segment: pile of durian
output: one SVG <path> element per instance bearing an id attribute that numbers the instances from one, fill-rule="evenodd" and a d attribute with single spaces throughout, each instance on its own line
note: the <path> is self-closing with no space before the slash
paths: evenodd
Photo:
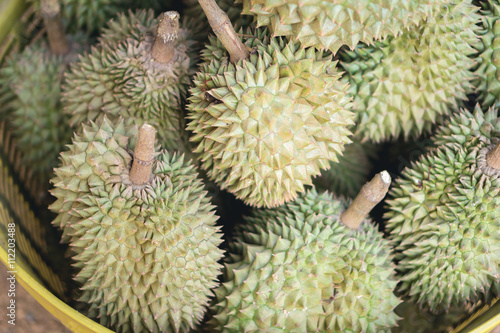
<path id="1" fill-rule="evenodd" d="M 42 20 L 39 36 L 0 64 L 0 120 L 7 122 L 25 164 L 43 185 L 42 192 L 30 191 L 35 201 L 51 212 L 49 223 L 60 231 L 61 243 L 69 245 L 67 254 L 74 281 L 72 306 L 102 325 L 120 332 L 447 332 L 479 307 L 500 296 L 500 87 L 500 2 L 496 0 L 341 0 L 235 0 L 131 1 L 33 0 Z"/>

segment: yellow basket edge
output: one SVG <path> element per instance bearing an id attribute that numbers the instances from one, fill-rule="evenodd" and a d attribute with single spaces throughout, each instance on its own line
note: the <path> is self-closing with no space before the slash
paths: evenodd
<path id="1" fill-rule="evenodd" d="M 112 331 L 99 324 L 80 313 L 65 303 L 55 296 L 26 272 L 22 267 L 16 264 L 15 277 L 16 275 L 16 281 L 20 283 L 33 298 L 65 326 L 73 332 L 84 333 L 114 333 Z M 5 267 L 7 268 L 8 258 L 7 252 L 0 246 L 0 259 Z"/>

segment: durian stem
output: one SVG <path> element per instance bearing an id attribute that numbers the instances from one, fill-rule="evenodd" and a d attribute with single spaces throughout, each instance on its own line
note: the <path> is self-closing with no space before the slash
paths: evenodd
<path id="1" fill-rule="evenodd" d="M 488 165 L 492 168 L 499 170 L 500 170 L 500 141 L 499 141 L 494 148 L 489 151 L 486 156 L 486 161 Z"/>
<path id="2" fill-rule="evenodd" d="M 358 229 L 363 220 L 365 219 L 368 214 L 387 194 L 391 181 L 391 177 L 387 171 L 383 171 L 378 174 L 369 182 L 364 185 L 357 196 L 348 208 L 341 214 L 340 221 L 350 229 Z"/>
<path id="3" fill-rule="evenodd" d="M 70 47 L 66 37 L 64 28 L 62 23 L 60 5 L 58 0 L 41 0 L 41 14 L 44 20 L 45 25 L 47 32 L 51 51 L 53 54 L 62 55 L 68 53 L 70 49 Z"/>
<path id="4" fill-rule="evenodd" d="M 154 44 L 152 48 L 152 56 L 157 62 L 166 63 L 170 62 L 174 56 L 175 52 L 175 42 L 178 37 L 179 25 L 179 20 L 180 16 L 178 12 L 174 11 L 168 11 L 161 14 L 157 30 L 157 35 Z"/>
<path id="5" fill-rule="evenodd" d="M 235 63 L 242 59 L 247 59 L 249 56 L 249 52 L 239 38 L 232 25 L 226 13 L 222 10 L 220 8 L 214 0 L 198 0 L 200 5 L 208 18 L 209 23 L 217 37 L 221 42 L 229 53 L 231 62 Z"/>
<path id="6" fill-rule="evenodd" d="M 139 128 L 138 139 L 134 152 L 133 163 L 130 172 L 130 181 L 136 185 L 144 185 L 150 182 L 152 173 L 152 168 L 154 159 L 155 147 L 155 139 L 156 131 L 152 125 L 144 124 Z"/>

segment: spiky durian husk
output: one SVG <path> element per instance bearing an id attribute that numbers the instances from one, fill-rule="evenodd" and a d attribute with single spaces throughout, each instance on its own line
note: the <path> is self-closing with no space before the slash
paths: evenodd
<path id="1" fill-rule="evenodd" d="M 330 160 L 336 161 L 345 144 L 350 142 L 348 126 L 352 123 L 352 113 L 346 110 L 349 100 L 346 96 L 347 85 L 338 83 L 340 75 L 330 57 L 312 48 L 305 49 L 297 43 L 287 42 L 281 38 L 267 38 L 265 31 L 256 31 L 252 37 L 244 40 L 245 44 L 253 50 L 248 58 L 235 64 L 230 63 L 224 48 L 212 38 L 210 48 L 204 52 L 205 60 L 195 78 L 195 85 L 191 90 L 188 119 L 192 119 L 187 128 L 196 134 L 190 139 L 198 144 L 195 151 L 201 155 L 202 166 L 216 183 L 250 205 L 270 207 L 280 205 L 296 197 L 297 193 L 304 191 L 304 185 L 311 184 L 312 176 L 319 174 L 320 168 L 328 168 Z"/>
<path id="2" fill-rule="evenodd" d="M 72 130 L 67 123 L 68 117 L 63 113 L 60 101 L 61 95 L 61 86 L 63 79 L 63 74 L 67 67 L 67 63 L 75 57 L 78 46 L 73 42 L 74 51 L 65 56 L 52 55 L 45 42 L 39 42 L 25 49 L 22 53 L 10 58 L 1 70 L 2 81 L 11 92 L 3 96 L 8 101 L 8 105 L 2 105 L 3 112 L 8 111 L 4 115 L 11 125 L 18 147 L 23 153 L 23 163 L 29 167 L 45 184 L 52 174 L 52 170 L 57 164 L 58 155 L 70 141 Z"/>
<path id="3" fill-rule="evenodd" d="M 120 13 L 132 8 L 133 10 L 142 8 L 147 9 L 153 9 L 159 13 L 161 11 L 169 10 L 171 5 L 171 1 L 145 0 L 83 0 L 60 0 L 62 11 L 62 15 L 66 22 L 66 26 L 70 28 L 72 32 L 83 30 L 90 34 L 96 33 L 112 19 L 113 19 Z"/>
<path id="4" fill-rule="evenodd" d="M 346 79 L 350 84 L 350 92 L 354 98 L 354 109 L 357 114 L 357 135 L 377 142 L 397 137 L 402 134 L 407 138 L 430 130 L 433 124 L 441 122 L 444 116 L 448 115 L 454 110 L 467 98 L 466 94 L 471 91 L 471 82 L 473 75 L 470 69 L 475 62 L 470 56 L 475 52 L 472 46 L 477 42 L 476 25 L 478 21 L 477 8 L 471 5 L 471 0 L 463 1 L 459 0 L 447 6 L 443 6 L 438 14 L 430 17 L 418 27 L 404 32 L 401 36 L 376 43 L 372 46 L 358 46 L 355 51 L 345 53 L 341 63 L 346 71 Z"/>
<path id="5" fill-rule="evenodd" d="M 75 267 L 80 270 L 75 279 L 82 284 L 83 293 L 80 300 L 91 304 L 87 316 L 98 320 L 102 324 L 121 332 L 186 332 L 201 320 L 221 267 L 217 262 L 223 255 L 218 246 L 221 242 L 221 235 L 215 225 L 217 218 L 193 166 L 183 162 L 183 158 L 163 151 L 157 156 L 151 182 L 143 186 L 133 185 L 129 179 L 129 167 L 133 158 L 129 151 L 136 143 L 131 137 L 138 131 L 134 126 L 126 126 L 121 119 L 115 124 L 104 118 L 101 122 L 85 125 L 81 135 L 76 135 L 68 151 L 61 154 L 62 165 L 55 169 L 54 188 L 52 192 L 57 199 L 50 208 L 59 215 L 53 223 L 63 228 L 65 237 L 74 251 Z"/>
<path id="6" fill-rule="evenodd" d="M 156 127 L 163 147 L 170 149 L 178 149 L 182 144 L 181 129 L 183 125 L 182 101 L 186 98 L 187 87 L 195 70 L 195 60 L 190 57 L 194 43 L 190 31 L 181 26 L 179 30 L 174 61 L 164 64 L 156 62 L 151 56 L 151 49 L 155 39 L 157 20 L 151 10 L 146 13 L 140 11 L 137 15 L 131 12 L 126 16 L 121 16 L 116 24 L 123 25 L 127 18 L 133 27 L 120 44 L 113 39 L 98 45 L 72 65 L 63 88 L 63 102 L 65 112 L 71 115 L 70 123 L 75 126 L 87 121 L 101 118 L 105 115 L 113 119 L 123 116 L 127 121 L 139 124 L 147 122 Z M 111 33 L 116 30 L 112 24 L 108 30 L 115 39 L 118 35 Z M 142 22 L 152 25 L 143 27 Z"/>
<path id="7" fill-rule="evenodd" d="M 481 2 L 483 9 L 481 13 L 481 23 L 482 28 L 479 33 L 481 36 L 481 44 L 477 47 L 480 53 L 478 57 L 479 65 L 475 71 L 476 77 L 473 83 L 479 95 L 478 99 L 484 109 L 495 104 L 498 105 L 500 97 L 500 7 L 500 3 L 496 0 L 486 0 Z"/>
<path id="8" fill-rule="evenodd" d="M 334 193 L 338 196 L 353 197 L 357 195 L 362 187 L 368 180 L 369 173 L 371 172 L 372 163 L 370 158 L 374 156 L 375 150 L 375 146 L 368 143 L 361 143 L 357 140 L 345 146 L 342 156 L 338 156 L 338 162 L 329 162 L 331 168 L 321 171 L 321 175 L 313 179 L 313 183 L 316 189 L 320 190 L 327 190 Z"/>
<path id="9" fill-rule="evenodd" d="M 374 41 L 401 34 L 407 28 L 419 24 L 425 17 L 434 15 L 438 5 L 448 3 L 452 0 L 407 0 L 393 1 L 371 0 L 362 1 L 350 0 L 345 1 L 331 0 L 312 0 L 307 2 L 296 0 L 278 0 L 274 1 L 260 0 L 240 0 L 243 4 L 243 14 L 254 15 L 257 26 L 265 26 L 269 27 L 274 36 L 286 36 L 292 40 L 301 42 L 304 46 L 313 46 L 319 49 L 328 49 L 335 53 L 343 44 L 353 49 L 360 41 L 370 44 Z"/>
<path id="10" fill-rule="evenodd" d="M 344 202 L 333 198 L 329 193 L 319 194 L 313 190 L 299 196 L 295 201 L 275 209 L 255 210 L 238 232 L 236 241 L 229 246 L 232 250 L 231 263 L 226 265 L 223 284 L 215 290 L 216 302 L 211 308 L 215 314 L 212 323 L 218 332 L 271 332 L 299 332 L 390 332 L 389 328 L 395 325 L 398 318 L 393 311 L 400 301 L 393 293 L 396 283 L 390 246 L 376 227 L 366 220 L 358 231 L 350 230 L 339 221 L 339 216 L 346 207 Z"/>
<path id="11" fill-rule="evenodd" d="M 494 109 L 485 114 L 477 106 L 474 115 L 465 109 L 440 128 L 434 139 L 437 147 L 421 157 L 402 173 L 390 193 L 392 199 L 388 200 L 387 227 L 392 243 L 397 251 L 396 258 L 399 262 L 397 269 L 402 282 L 399 290 L 414 302 L 435 312 L 443 311 L 473 303 L 484 297 L 491 283 L 500 279 L 500 214 L 499 210 L 500 178 L 486 165 L 485 156 L 500 135 L 500 125 Z"/>

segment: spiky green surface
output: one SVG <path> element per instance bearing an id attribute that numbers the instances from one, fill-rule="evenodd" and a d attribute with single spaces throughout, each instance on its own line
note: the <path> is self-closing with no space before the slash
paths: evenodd
<path id="1" fill-rule="evenodd" d="M 496 0 L 486 0 L 481 3 L 483 7 L 483 11 L 481 11 L 481 17 L 482 29 L 480 30 L 481 40 L 481 45 L 477 45 L 480 53 L 477 58 L 479 61 L 477 69 L 474 71 L 477 77 L 474 81 L 474 86 L 479 94 L 478 100 L 480 101 L 484 109 L 498 103 L 500 96 L 500 3 Z"/>
<path id="2" fill-rule="evenodd" d="M 257 31 L 253 37 L 244 40 L 245 45 L 254 49 L 249 58 L 234 64 L 230 63 L 224 48 L 212 39 L 211 44 L 205 52 L 205 61 L 194 79 L 195 85 L 191 90 L 188 119 L 192 119 L 187 128 L 196 134 L 190 139 L 197 144 L 196 152 L 201 155 L 202 166 L 216 183 L 250 205 L 271 207 L 280 205 L 296 197 L 297 193 L 304 191 L 304 185 L 311 184 L 312 176 L 319 174 L 320 168 L 328 168 L 331 160 L 336 161 L 345 144 L 350 142 L 348 126 L 352 123 L 352 112 L 346 110 L 349 100 L 346 96 L 347 85 L 338 83 L 340 75 L 330 57 L 312 48 L 305 49 L 297 43 L 287 42 L 281 38 L 267 39 L 265 31 Z"/>
<path id="3" fill-rule="evenodd" d="M 217 297 L 216 302 L 211 308 L 215 314 L 212 322 L 218 332 L 387 332 L 396 323 L 397 317 L 393 312 L 400 300 L 392 293 L 396 285 L 391 250 L 388 243 L 374 225 L 365 220 L 359 231 L 352 231 L 339 222 L 339 215 L 346 209 L 346 204 L 327 193 L 319 194 L 313 190 L 299 196 L 295 201 L 275 209 L 256 210 L 241 227 L 236 240 L 232 245 L 231 263 L 226 265 L 224 283 L 215 290 Z"/>
<path id="4" fill-rule="evenodd" d="M 339 196 L 354 197 L 358 194 L 361 188 L 368 180 L 368 176 L 371 171 L 372 165 L 370 158 L 374 156 L 375 146 L 368 143 L 362 143 L 355 141 L 346 145 L 342 155 L 338 157 L 338 162 L 330 162 L 330 168 L 321 172 L 320 176 L 313 179 L 314 186 L 319 190 L 327 190 Z"/>
<path id="5" fill-rule="evenodd" d="M 2 105 L 2 114 L 9 123 L 16 140 L 18 147 L 23 153 L 23 162 L 45 182 L 49 179 L 52 170 L 57 164 L 58 155 L 70 141 L 72 131 L 67 122 L 69 118 L 62 113 L 62 107 L 60 102 L 63 74 L 72 55 L 67 57 L 51 55 L 47 43 L 37 43 L 25 49 L 22 53 L 10 58 L 0 72 L 3 83 L 10 92 L 3 94 L 2 102 L 9 102 Z"/>
<path id="6" fill-rule="evenodd" d="M 127 11 L 129 9 L 138 9 L 142 8 L 149 9 L 154 9 L 158 14 L 162 11 L 171 10 L 171 1 L 147 0 L 97 0 L 61 0 L 62 14 L 70 31 L 84 30 L 89 34 L 95 34 L 110 21 L 116 17 L 119 13 Z"/>
<path id="7" fill-rule="evenodd" d="M 311 0 L 307 1 L 291 0 L 240 0 L 243 4 L 243 14 L 254 15 L 257 25 L 269 27 L 274 36 L 286 36 L 307 46 L 313 46 L 319 49 L 328 49 L 335 53 L 343 44 L 353 49 L 360 41 L 370 44 L 374 41 L 401 34 L 404 30 L 420 23 L 425 17 L 434 15 L 438 5 L 449 3 L 451 0 L 402 0 L 398 1 L 372 0 L 359 1 L 353 0 Z"/>
<path id="8" fill-rule="evenodd" d="M 190 81 L 195 69 L 191 54 L 194 43 L 190 31 L 181 26 L 178 36 L 174 61 L 164 64 L 159 63 L 152 59 L 150 51 L 155 39 L 157 20 L 151 10 L 146 13 L 140 11 L 136 14 L 130 12 L 126 15 L 134 28 L 130 28 L 130 34 L 126 35 L 121 43 L 109 42 L 99 44 L 73 64 L 63 87 L 63 102 L 65 112 L 71 115 L 70 123 L 75 126 L 87 121 L 101 118 L 105 115 L 113 119 L 123 116 L 127 121 L 140 124 L 146 121 L 156 127 L 163 147 L 170 149 L 178 149 L 182 141 L 180 131 L 183 126 L 182 102 L 185 98 Z M 126 16 L 120 16 L 117 25 L 125 25 Z M 113 25 L 107 30 L 111 33 L 116 30 Z M 142 22 L 152 25 L 143 27 Z M 119 37 L 115 33 L 114 38 Z"/>
<path id="9" fill-rule="evenodd" d="M 397 251 L 396 258 L 399 262 L 397 269 L 402 282 L 399 288 L 410 300 L 435 312 L 446 311 L 451 307 L 459 307 L 482 298 L 492 282 L 500 279 L 500 193 L 500 176 L 485 174 L 485 155 L 500 135 L 500 124 L 496 115 L 496 109 L 484 114 L 477 106 L 474 115 L 465 109 L 440 128 L 434 139 L 437 148 L 422 156 L 401 174 L 390 193 L 391 200 L 387 201 L 389 211 L 384 215 L 388 220 L 387 227 L 392 243 Z"/>
<path id="10" fill-rule="evenodd" d="M 137 128 L 124 125 L 123 120 L 113 124 L 104 118 L 102 122 L 89 124 L 84 127 L 81 135 L 76 135 L 68 151 L 61 154 L 62 165 L 55 170 L 53 195 L 58 199 L 50 208 L 58 215 L 53 223 L 63 228 L 64 236 L 74 251 L 75 267 L 80 270 L 75 280 L 81 283 L 83 292 L 80 300 L 89 303 L 88 316 L 98 320 L 102 324 L 120 332 L 186 332 L 201 320 L 221 267 L 217 262 L 223 256 L 218 246 L 221 242 L 221 235 L 215 225 L 217 218 L 195 170 L 180 157 L 161 151 L 156 159 L 151 183 L 141 186 L 133 185 L 129 179 L 129 170 L 132 157 L 128 149 L 134 147 Z"/>
<path id="11" fill-rule="evenodd" d="M 470 69 L 475 62 L 470 56 L 475 52 L 471 45 L 477 43 L 476 25 L 478 21 L 477 8 L 471 5 L 471 0 L 461 1 L 442 7 L 439 14 L 428 18 L 420 27 L 405 31 L 401 36 L 376 43 L 372 46 L 360 46 L 351 52 L 346 52 L 341 63 L 346 71 L 346 79 L 350 84 L 350 92 L 354 98 L 354 109 L 357 115 L 357 135 L 378 142 L 404 135 L 405 138 L 417 136 L 425 131 L 429 131 L 434 124 L 440 121 L 454 110 L 467 98 L 466 94 L 471 91 L 471 82 L 473 75 Z"/>

